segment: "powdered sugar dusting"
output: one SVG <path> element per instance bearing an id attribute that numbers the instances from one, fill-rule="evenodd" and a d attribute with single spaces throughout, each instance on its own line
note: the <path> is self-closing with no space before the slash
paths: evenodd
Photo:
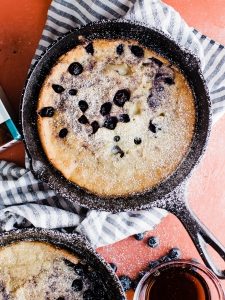
<path id="1" fill-rule="evenodd" d="M 1 292 L 6 293 L 13 294 L 13 299 L 38 299 L 42 298 L 57 299 L 61 297 L 66 299 L 80 300 L 84 299 L 83 294 L 87 289 L 93 289 L 95 284 L 101 284 L 101 288 L 105 288 L 107 295 L 104 299 L 116 299 L 120 300 L 124 299 L 124 293 L 120 284 L 111 268 L 94 250 L 84 238 L 78 235 L 72 234 L 66 234 L 56 231 L 34 228 L 36 229 L 27 229 L 8 232 L 1 235 L 0 249 L 1 253 L 0 284 L 1 285 L 0 294 L 1 298 Z M 74 267 L 78 263 L 86 265 L 85 272 L 87 275 L 80 276 L 75 272 Z M 83 286 L 81 291 L 73 289 L 73 280 L 82 279 Z M 95 277 L 88 276 L 95 271 Z"/>
<path id="2" fill-rule="evenodd" d="M 195 116 L 194 99 L 190 88 L 181 72 L 168 61 L 149 49 L 145 49 L 144 57 L 136 57 L 129 48 L 137 42 L 119 40 L 115 41 L 101 40 L 96 40 L 93 44 L 95 52 L 93 56 L 87 53 L 82 44 L 69 52 L 60 59 L 45 82 L 39 101 L 39 108 L 50 105 L 56 108 L 57 114 L 51 119 L 39 120 L 39 128 L 42 141 L 46 153 L 50 160 L 63 174 L 67 178 L 81 186 L 97 194 L 110 196 L 130 194 L 136 192 L 141 192 L 152 187 L 160 182 L 175 170 L 183 158 L 191 142 L 194 130 Z M 106 118 L 100 114 L 101 105 L 106 102 L 112 102 L 112 107 L 110 115 L 118 118 L 122 114 L 127 114 L 131 120 L 126 123 L 119 121 L 113 131 L 103 127 Z M 130 100 L 125 103 L 123 107 L 119 107 L 113 103 L 113 98 L 116 92 L 121 89 L 129 89 L 131 95 Z M 80 62 L 84 70 L 79 76 L 71 76 L 68 71 L 68 67 L 74 60 Z M 85 114 L 90 124 L 80 124 L 78 120 L 83 114 L 77 105 L 80 100 L 86 101 L 88 108 Z M 55 94 L 50 85 L 56 83 L 62 85 L 65 90 L 61 95 Z M 58 138 L 57 134 L 62 127 L 68 128 L 69 133 L 65 140 Z M 174 77 L 174 83 L 162 84 L 157 83 L 157 76 L 161 76 L 161 80 Z M 95 134 L 92 134 L 92 121 L 97 121 L 100 127 Z M 116 53 L 116 49 L 119 44 L 124 44 L 124 52 L 121 56 Z M 115 146 L 119 147 L 124 153 L 123 157 L 114 153 Z M 72 96 L 67 93 L 72 87 L 78 91 L 77 96 Z M 152 57 L 157 58 L 164 65 L 160 66 L 150 60 Z M 141 143 L 137 146 L 134 142 L 135 137 L 141 139 Z M 115 143 L 114 136 L 120 136 L 120 141 Z M 152 128 L 148 129 L 151 120 Z"/>

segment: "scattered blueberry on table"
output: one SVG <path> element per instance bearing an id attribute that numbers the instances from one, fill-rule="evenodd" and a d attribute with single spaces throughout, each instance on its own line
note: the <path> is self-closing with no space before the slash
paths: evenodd
<path id="1" fill-rule="evenodd" d="M 148 266 L 150 270 L 151 269 L 152 269 L 156 267 L 160 264 L 159 260 L 153 260 L 155 261 L 151 261 Z"/>
<path id="2" fill-rule="evenodd" d="M 172 248 L 168 253 L 168 257 L 169 255 L 170 259 L 174 260 L 172 259 L 176 260 L 174 259 L 179 259 L 181 257 L 181 253 L 180 249 L 176 248 Z"/>
<path id="3" fill-rule="evenodd" d="M 134 235 L 134 238 L 139 241 L 144 239 L 144 233 L 138 233 Z"/>
<path id="4" fill-rule="evenodd" d="M 132 285 L 132 281 L 130 277 L 125 275 L 123 275 L 119 277 L 119 279 L 123 288 L 125 292 L 129 290 L 130 289 Z"/>
<path id="5" fill-rule="evenodd" d="M 160 256 L 159 261 L 161 263 L 166 263 L 171 261 L 171 258 L 167 255 L 165 255 L 161 257 Z"/>
<path id="6" fill-rule="evenodd" d="M 149 238 L 147 242 L 148 246 L 152 248 L 157 248 L 155 247 L 159 246 L 159 241 L 158 237 L 153 236 Z"/>
<path id="7" fill-rule="evenodd" d="M 128 276 L 124 275 L 119 277 L 119 279 L 123 287 L 124 291 L 127 291 L 132 288 L 134 290 L 135 290 L 140 281 L 146 274 L 146 273 L 159 266 L 160 264 L 168 262 L 182 258 L 181 257 L 181 251 L 179 248 L 175 247 L 169 250 L 166 255 L 161 256 L 161 257 L 156 260 L 150 261 L 147 267 L 143 270 L 138 273 L 137 277 L 133 280 Z M 159 240 L 157 237 L 153 236 L 148 239 L 148 245 L 152 245 L 150 247 L 154 246 L 153 248 L 159 245 Z M 134 235 L 134 238 L 140 241 L 144 239 L 144 233 L 139 233 Z"/>

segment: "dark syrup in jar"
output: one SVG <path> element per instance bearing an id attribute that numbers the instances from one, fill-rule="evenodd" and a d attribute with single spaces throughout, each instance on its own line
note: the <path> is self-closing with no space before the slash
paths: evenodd
<path id="1" fill-rule="evenodd" d="M 145 300 L 211 300 L 211 298 L 208 286 L 204 279 L 195 271 L 194 267 L 190 268 L 186 268 L 170 266 L 158 271 L 150 278 L 146 284 Z"/>

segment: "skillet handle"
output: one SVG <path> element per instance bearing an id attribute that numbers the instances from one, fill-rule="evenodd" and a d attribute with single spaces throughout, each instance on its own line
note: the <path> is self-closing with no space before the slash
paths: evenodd
<path id="1" fill-rule="evenodd" d="M 192 211 L 189 206 L 185 203 L 184 199 L 179 199 L 176 204 L 172 206 L 167 208 L 170 212 L 177 216 L 182 223 L 189 234 L 195 245 L 200 255 L 207 267 L 208 267 L 221 279 L 225 279 L 225 270 L 218 269 L 207 250 L 206 246 L 209 245 L 218 253 L 221 258 L 225 261 L 225 248 L 215 237 L 208 229 L 198 218 Z"/>

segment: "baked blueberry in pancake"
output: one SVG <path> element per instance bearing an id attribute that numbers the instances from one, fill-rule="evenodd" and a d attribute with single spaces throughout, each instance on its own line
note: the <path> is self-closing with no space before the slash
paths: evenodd
<path id="1" fill-rule="evenodd" d="M 60 57 L 45 80 L 40 93 L 37 107 L 39 136 L 46 155 L 51 164 L 62 173 L 65 178 L 90 192 L 104 197 L 124 196 L 145 191 L 157 185 L 173 173 L 182 161 L 188 150 L 192 140 L 195 123 L 195 107 L 193 93 L 185 77 L 179 69 L 168 60 L 151 50 L 132 40 L 99 40 L 87 41 L 83 39 L 81 44 Z"/>

